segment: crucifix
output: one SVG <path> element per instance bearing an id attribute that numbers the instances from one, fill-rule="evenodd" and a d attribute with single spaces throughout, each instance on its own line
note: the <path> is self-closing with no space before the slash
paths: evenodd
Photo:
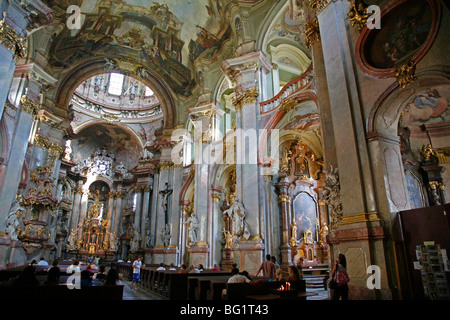
<path id="1" fill-rule="evenodd" d="M 162 206 L 164 210 L 165 214 L 165 224 L 169 223 L 168 222 L 168 209 L 167 211 L 168 205 L 168 198 L 170 194 L 171 194 L 173 190 L 168 188 L 168 184 L 166 181 L 165 186 L 166 186 L 164 190 L 159 191 L 162 197 Z"/>

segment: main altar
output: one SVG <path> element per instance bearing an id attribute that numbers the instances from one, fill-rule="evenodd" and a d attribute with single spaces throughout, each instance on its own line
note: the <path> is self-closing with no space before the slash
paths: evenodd
<path id="1" fill-rule="evenodd" d="M 100 195 L 99 191 L 95 191 L 94 196 L 94 202 L 87 212 L 87 214 L 83 222 L 78 227 L 78 229 L 73 229 L 69 238 L 68 251 L 75 252 L 79 255 L 84 256 L 91 256 L 95 255 L 102 256 L 106 256 L 109 254 L 114 254 L 116 250 L 110 243 L 112 241 L 115 243 L 114 235 L 107 231 L 108 220 L 102 216 L 104 211 L 103 205 L 100 201 Z"/>

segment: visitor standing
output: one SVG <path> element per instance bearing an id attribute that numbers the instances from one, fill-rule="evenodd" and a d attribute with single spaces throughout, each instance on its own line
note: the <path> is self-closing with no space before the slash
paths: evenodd
<path id="1" fill-rule="evenodd" d="M 140 283 L 140 273 L 142 265 L 141 259 L 139 256 L 133 263 L 132 265 L 133 269 L 133 279 L 131 283 L 131 287 L 129 288 L 133 289 L 133 284 L 135 284 L 135 290 L 137 293 L 137 286 L 139 281 Z"/>
<path id="2" fill-rule="evenodd" d="M 276 277 L 276 269 L 275 265 L 271 260 L 271 256 L 272 255 L 268 254 L 266 256 L 266 261 L 263 262 L 258 269 L 256 273 L 256 277 L 261 271 L 263 272 L 263 276 L 266 277 L 273 279 Z"/>
<path id="3" fill-rule="evenodd" d="M 337 300 L 341 299 L 344 300 L 348 300 L 348 296 L 349 290 L 348 286 L 349 278 L 346 271 L 346 258 L 343 254 L 339 254 L 336 262 L 334 267 L 332 271 L 332 278 L 336 281 L 337 285 L 334 290 L 332 298 L 333 300 Z"/>

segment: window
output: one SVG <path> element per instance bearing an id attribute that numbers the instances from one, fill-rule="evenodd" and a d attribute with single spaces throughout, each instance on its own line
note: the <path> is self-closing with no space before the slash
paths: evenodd
<path id="1" fill-rule="evenodd" d="M 146 86 L 145 89 L 145 96 L 150 96 L 154 95 L 154 93 L 150 88 Z"/>
<path id="2" fill-rule="evenodd" d="M 134 213 L 136 211 L 137 203 L 137 193 L 135 193 L 133 197 L 133 204 L 132 209 Z"/>
<path id="3" fill-rule="evenodd" d="M 110 77 L 108 92 L 110 94 L 117 95 L 121 95 L 122 93 L 122 87 L 124 79 L 124 75 L 115 73 L 112 73 Z"/>

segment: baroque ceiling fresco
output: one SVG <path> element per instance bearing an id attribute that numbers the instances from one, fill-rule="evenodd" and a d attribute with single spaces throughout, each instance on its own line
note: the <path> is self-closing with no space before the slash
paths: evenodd
<path id="1" fill-rule="evenodd" d="M 219 1 L 205 0 L 192 0 L 188 1 L 168 0 L 161 2 L 144 1 L 140 0 L 115 1 L 93 0 L 68 0 L 64 1 L 48 0 L 47 3 L 54 11 L 58 20 L 63 23 L 71 17 L 66 11 L 69 5 L 78 5 L 81 10 L 81 25 L 79 29 L 70 29 L 66 26 L 52 38 L 49 63 L 55 69 L 64 69 L 90 59 L 105 57 L 106 71 L 117 70 L 131 70 L 131 75 L 143 78 L 148 70 L 159 75 L 178 95 L 189 96 L 196 83 L 194 68 L 195 61 L 201 58 L 215 61 L 226 42 L 231 41 L 232 31 L 225 14 L 236 1 L 224 0 Z"/>

